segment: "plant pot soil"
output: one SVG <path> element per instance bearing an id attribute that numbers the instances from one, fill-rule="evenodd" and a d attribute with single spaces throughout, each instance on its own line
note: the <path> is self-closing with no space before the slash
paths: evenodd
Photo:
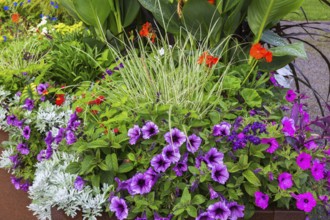
<path id="1" fill-rule="evenodd" d="M 83 219 L 82 214 L 81 212 L 78 212 L 76 216 L 73 218 L 67 216 L 63 210 L 58 210 L 57 207 L 52 207 L 51 210 L 51 219 L 54 220 L 81 220 Z M 117 220 L 117 218 L 115 217 L 109 217 L 107 213 L 102 213 L 104 214 L 100 217 L 97 217 L 97 220 Z"/>
<path id="2" fill-rule="evenodd" d="M 0 219 L 3 220 L 35 220 L 37 219 L 32 212 L 28 210 L 27 206 L 32 202 L 28 197 L 27 193 L 21 190 L 16 190 L 11 183 L 10 179 L 10 175 L 5 169 L 0 169 L 0 208 L 1 206 Z M 3 141 L 8 140 L 8 134 L 0 130 L 0 143 Z M 0 152 L 2 151 L 0 147 Z"/>

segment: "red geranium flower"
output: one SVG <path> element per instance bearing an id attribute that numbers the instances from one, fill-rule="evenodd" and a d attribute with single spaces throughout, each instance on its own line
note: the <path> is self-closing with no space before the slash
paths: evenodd
<path id="1" fill-rule="evenodd" d="M 114 128 L 113 131 L 115 134 L 119 133 L 119 129 L 118 128 Z"/>
<path id="2" fill-rule="evenodd" d="M 263 47 L 262 46 L 260 43 L 255 43 L 257 44 L 253 44 L 250 50 L 250 55 L 254 58 L 258 60 L 265 58 L 266 60 L 266 62 L 272 62 L 272 52 L 269 51 Z"/>
<path id="3" fill-rule="evenodd" d="M 208 0 L 209 3 L 213 5 L 215 4 L 215 0 Z"/>
<path id="4" fill-rule="evenodd" d="M 211 55 L 207 52 L 203 52 L 201 56 L 199 58 L 197 62 L 199 64 L 201 64 L 205 62 L 206 65 L 210 68 L 214 65 L 218 63 L 219 60 L 220 59 Z"/>
<path id="5" fill-rule="evenodd" d="M 12 21 L 12 22 L 17 23 L 19 22 L 20 16 L 18 13 L 15 13 L 11 15 Z"/>
<path id="6" fill-rule="evenodd" d="M 65 101 L 65 95 L 63 94 L 56 94 L 57 98 L 56 97 L 55 103 L 57 106 L 61 106 Z"/>
<path id="7" fill-rule="evenodd" d="M 153 30 L 152 27 L 151 23 L 150 22 L 146 22 L 146 23 L 142 25 L 142 29 L 139 32 L 140 36 L 143 37 L 149 38 L 152 42 L 153 44 L 155 41 L 156 35 Z"/>
<path id="8" fill-rule="evenodd" d="M 76 107 L 76 111 L 77 113 L 81 113 L 83 110 L 84 109 L 80 107 Z"/>

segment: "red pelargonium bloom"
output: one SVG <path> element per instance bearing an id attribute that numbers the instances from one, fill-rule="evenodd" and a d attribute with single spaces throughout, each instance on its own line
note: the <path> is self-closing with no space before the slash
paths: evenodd
<path id="1" fill-rule="evenodd" d="M 209 3 L 213 5 L 215 4 L 215 0 L 208 0 Z"/>
<path id="2" fill-rule="evenodd" d="M 77 113 L 81 113 L 83 110 L 84 109 L 80 107 L 76 107 L 76 111 Z"/>
<path id="3" fill-rule="evenodd" d="M 207 52 L 203 52 L 201 56 L 198 59 L 197 63 L 200 64 L 204 63 L 204 61 L 206 65 L 210 68 L 214 65 L 218 63 L 219 60 L 220 59 L 211 55 Z"/>
<path id="4" fill-rule="evenodd" d="M 115 134 L 119 133 L 119 129 L 118 128 L 114 128 L 113 131 Z"/>
<path id="5" fill-rule="evenodd" d="M 65 95 L 63 94 L 56 94 L 57 98 L 56 96 L 55 104 L 58 106 L 61 106 L 65 101 Z"/>
<path id="6" fill-rule="evenodd" d="M 95 104 L 99 105 L 104 102 L 105 98 L 104 96 L 98 96 L 95 101 Z"/>
<path id="7" fill-rule="evenodd" d="M 253 44 L 250 50 L 250 56 L 251 56 L 256 59 L 259 60 L 263 58 L 267 59 L 266 60 L 266 62 L 272 62 L 272 52 L 267 50 L 266 48 L 262 47 L 263 46 L 259 43 L 255 43 L 257 44 Z"/>
<path id="8" fill-rule="evenodd" d="M 150 22 L 146 22 L 146 23 L 142 25 L 142 29 L 139 32 L 140 36 L 143 37 L 149 38 L 152 42 L 153 44 L 155 41 L 156 35 L 153 30 L 152 28 L 152 24 Z"/>
<path id="9" fill-rule="evenodd" d="M 17 23 L 19 22 L 20 16 L 18 13 L 15 13 L 11 15 L 12 21 L 12 22 Z"/>

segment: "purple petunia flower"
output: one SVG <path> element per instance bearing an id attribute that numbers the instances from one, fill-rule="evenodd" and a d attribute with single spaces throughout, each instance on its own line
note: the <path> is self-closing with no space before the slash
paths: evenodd
<path id="1" fill-rule="evenodd" d="M 316 205 L 317 203 L 315 199 L 314 198 L 313 194 L 310 192 L 305 192 L 307 193 L 300 194 L 296 196 L 294 196 L 296 200 L 296 203 L 297 209 L 302 210 L 306 212 L 311 212 Z"/>
<path id="2" fill-rule="evenodd" d="M 204 213 L 200 213 L 196 219 L 197 220 L 214 220 L 214 218 L 212 218 L 208 212 L 202 212 Z"/>
<path id="3" fill-rule="evenodd" d="M 148 122 L 143 126 L 141 130 L 142 130 L 142 135 L 143 139 L 149 139 L 153 136 L 158 134 L 159 132 L 158 126 L 154 123 L 150 121 Z"/>
<path id="4" fill-rule="evenodd" d="M 229 174 L 227 168 L 224 164 L 219 164 L 217 165 L 212 167 L 212 169 L 211 176 L 213 180 L 222 184 L 226 184 L 225 183 L 229 178 Z"/>
<path id="5" fill-rule="evenodd" d="M 117 183 L 117 187 L 116 191 L 118 192 L 119 191 L 126 190 L 130 192 L 130 187 L 129 187 L 131 180 L 132 179 L 124 180 L 126 181 L 122 181 L 117 177 L 114 178 Z"/>
<path id="6" fill-rule="evenodd" d="M 318 146 L 312 139 L 311 141 L 308 141 L 303 145 L 309 150 L 317 149 L 318 147 Z"/>
<path id="7" fill-rule="evenodd" d="M 255 205 L 260 208 L 262 209 L 266 209 L 268 206 L 269 197 L 268 195 L 263 193 L 259 191 L 257 191 L 257 193 L 256 191 L 254 195 L 255 197 Z"/>
<path id="8" fill-rule="evenodd" d="M 133 176 L 131 181 L 130 184 L 131 195 L 140 194 L 145 194 L 150 192 L 152 187 L 152 183 L 151 180 L 148 175 L 142 174 L 143 173 L 139 173 Z"/>
<path id="9" fill-rule="evenodd" d="M 213 189 L 211 185 L 208 186 L 208 187 L 210 194 L 210 199 L 212 200 L 219 197 L 219 194 Z"/>
<path id="10" fill-rule="evenodd" d="M 207 210 L 209 215 L 214 219 L 228 219 L 231 213 L 229 209 L 226 205 L 225 202 L 218 202 L 209 206 Z"/>
<path id="11" fill-rule="evenodd" d="M 177 176 L 182 176 L 184 171 L 185 173 L 188 169 L 188 164 L 187 166 L 188 158 L 188 153 L 185 153 L 183 157 L 182 161 L 178 162 L 173 169 L 173 172 L 174 170 Z"/>
<path id="12" fill-rule="evenodd" d="M 144 212 L 141 217 L 138 217 L 134 219 L 136 220 L 147 220 L 147 217 L 145 212 Z"/>
<path id="13" fill-rule="evenodd" d="M 20 128 L 23 126 L 23 121 L 16 119 L 15 119 L 13 123 L 13 126 Z"/>
<path id="14" fill-rule="evenodd" d="M 288 90 L 285 97 L 287 101 L 293 103 L 296 98 L 297 98 L 297 94 L 292 90 Z"/>
<path id="15" fill-rule="evenodd" d="M 200 155 L 196 157 L 195 160 L 195 166 L 196 168 L 200 168 L 202 162 L 203 162 L 207 163 L 206 162 L 204 158 L 204 156 Z"/>
<path id="16" fill-rule="evenodd" d="M 41 150 L 37 156 L 37 159 L 39 162 L 46 159 L 47 160 L 52 156 L 53 152 L 52 148 L 48 147 L 46 148 L 48 149 L 42 150 Z"/>
<path id="17" fill-rule="evenodd" d="M 34 100 L 28 98 L 26 99 L 25 99 L 23 108 L 29 111 L 33 111 L 32 110 L 34 107 Z"/>
<path id="18" fill-rule="evenodd" d="M 302 170 L 306 170 L 310 168 L 311 164 L 312 156 L 304 152 L 303 152 L 296 158 L 296 162 L 297 164 Z"/>
<path id="19" fill-rule="evenodd" d="M 79 176 L 77 176 L 74 182 L 74 188 L 79 191 L 81 191 L 83 188 L 85 184 L 85 182 L 83 178 Z"/>
<path id="20" fill-rule="evenodd" d="M 13 155 L 9 156 L 9 158 L 11 162 L 13 165 L 13 169 L 16 169 L 20 163 L 20 161 L 18 155 Z"/>
<path id="21" fill-rule="evenodd" d="M 47 134 L 45 139 L 44 140 L 47 146 L 51 146 L 51 145 L 54 140 L 52 134 L 52 133 L 50 130 Z"/>
<path id="22" fill-rule="evenodd" d="M 19 190 L 21 186 L 20 182 L 21 180 L 21 178 L 17 178 L 13 176 L 10 177 L 11 181 L 11 182 L 14 186 L 16 190 Z"/>
<path id="23" fill-rule="evenodd" d="M 313 177 L 315 181 L 319 181 L 325 178 L 325 174 L 324 176 L 325 170 L 325 164 L 323 163 L 319 163 L 318 161 L 314 161 L 313 166 L 311 168 L 311 172 Z"/>
<path id="24" fill-rule="evenodd" d="M 119 197 L 115 196 L 111 199 L 110 205 L 109 207 L 110 211 L 114 212 L 116 216 L 119 220 L 126 219 L 128 215 L 128 210 L 127 205 L 124 199 L 120 199 Z"/>
<path id="25" fill-rule="evenodd" d="M 25 192 L 27 192 L 29 190 L 30 184 L 29 182 L 24 182 L 26 183 L 22 183 L 20 186 L 20 189 Z"/>
<path id="26" fill-rule="evenodd" d="M 208 166 L 209 167 L 211 168 L 217 165 L 222 164 L 223 164 L 223 160 L 224 156 L 223 153 L 219 152 L 218 151 L 216 148 L 211 148 L 206 154 L 204 157 L 204 159 L 206 162 Z"/>
<path id="27" fill-rule="evenodd" d="M 230 135 L 231 124 L 230 124 L 227 122 L 222 122 L 219 124 L 214 126 L 213 129 L 213 136 L 217 137 L 220 136 L 226 136 Z"/>
<path id="28" fill-rule="evenodd" d="M 178 129 L 176 128 L 172 128 L 170 132 L 167 132 L 164 136 L 166 142 L 170 144 L 174 147 L 178 148 L 186 141 L 186 137 L 185 134 Z"/>
<path id="29" fill-rule="evenodd" d="M 285 136 L 289 136 L 293 137 L 295 133 L 296 129 L 295 130 L 294 120 L 290 118 L 286 117 L 285 116 L 282 120 L 282 127 L 283 125 L 282 131 Z"/>
<path id="30" fill-rule="evenodd" d="M 291 188 L 293 185 L 292 176 L 291 174 L 287 172 L 284 172 L 280 174 L 278 178 L 279 184 L 280 189 L 285 190 Z"/>
<path id="31" fill-rule="evenodd" d="M 14 123 L 17 119 L 18 118 L 14 115 L 9 115 L 8 117 L 7 115 L 6 121 L 7 119 L 7 124 L 10 125 L 14 125 Z"/>
<path id="32" fill-rule="evenodd" d="M 151 183 L 151 187 L 153 187 L 156 183 L 158 180 L 160 176 L 160 174 L 157 174 L 152 168 L 148 168 L 148 169 L 144 174 L 150 179 Z"/>
<path id="33" fill-rule="evenodd" d="M 29 126 L 25 126 L 23 130 L 22 129 L 22 134 L 25 139 L 28 140 L 29 140 L 30 136 L 30 133 L 31 131 Z"/>
<path id="34" fill-rule="evenodd" d="M 261 144 L 268 144 L 269 146 L 266 150 L 266 152 L 272 154 L 278 149 L 279 145 L 275 138 L 264 138 L 261 140 Z"/>
<path id="35" fill-rule="evenodd" d="M 16 148 L 20 153 L 24 155 L 28 155 L 30 151 L 27 145 L 28 144 L 21 143 L 19 144 L 18 144 Z"/>
<path id="36" fill-rule="evenodd" d="M 60 128 L 58 131 L 58 133 L 54 139 L 56 144 L 59 144 L 65 136 L 65 129 L 64 128 Z"/>
<path id="37" fill-rule="evenodd" d="M 135 145 L 138 140 L 141 136 L 141 130 L 138 125 L 134 125 L 134 127 L 129 129 L 128 131 L 128 135 L 130 138 L 129 142 L 131 145 Z"/>
<path id="38" fill-rule="evenodd" d="M 37 91 L 39 95 L 44 95 L 47 91 L 47 86 L 48 88 L 47 84 L 42 84 L 42 83 L 37 86 Z"/>
<path id="39" fill-rule="evenodd" d="M 67 131 L 66 136 L 66 143 L 69 145 L 71 145 L 75 143 L 76 141 L 77 140 L 75 135 L 74 132 L 70 131 Z"/>
<path id="40" fill-rule="evenodd" d="M 154 213 L 154 220 L 171 220 L 171 219 L 173 215 L 171 214 L 170 213 L 167 217 L 163 217 L 158 214 L 159 213 Z"/>
<path id="41" fill-rule="evenodd" d="M 226 204 L 228 208 L 231 212 L 229 219 L 233 220 L 237 220 L 238 218 L 242 218 L 244 217 L 244 213 L 245 207 L 244 205 L 239 205 L 237 202 L 233 201 L 234 202 L 230 202 Z"/>
<path id="42" fill-rule="evenodd" d="M 192 153 L 195 153 L 199 148 L 202 142 L 202 139 L 201 138 L 194 134 L 190 135 L 187 139 L 186 146 L 188 151 Z"/>
<path id="43" fill-rule="evenodd" d="M 151 161 L 151 165 L 157 173 L 164 172 L 169 168 L 170 164 L 170 162 L 164 159 L 162 155 L 163 154 L 159 154 L 159 155 L 154 156 L 152 160 Z"/>
<path id="44" fill-rule="evenodd" d="M 177 163 L 180 159 L 181 156 L 178 148 L 174 147 L 170 145 L 169 145 L 165 147 L 164 146 L 162 153 L 163 158 L 170 163 Z"/>
<path id="45" fill-rule="evenodd" d="M 81 123 L 78 119 L 80 118 L 78 116 L 75 111 L 74 113 L 70 115 L 70 118 L 68 122 L 67 129 L 67 130 L 71 130 L 74 131 L 79 127 Z"/>

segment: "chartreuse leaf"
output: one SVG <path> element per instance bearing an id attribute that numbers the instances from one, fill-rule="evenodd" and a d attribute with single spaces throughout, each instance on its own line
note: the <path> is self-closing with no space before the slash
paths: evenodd
<path id="1" fill-rule="evenodd" d="M 249 26 L 252 31 L 256 36 L 256 42 L 260 41 L 263 32 L 265 28 L 271 25 L 282 18 L 288 13 L 297 9 L 300 7 L 304 0 L 252 0 L 248 8 L 248 14 L 247 18 Z"/>
<path id="2" fill-rule="evenodd" d="M 245 100 L 246 104 L 250 106 L 251 107 L 261 107 L 262 101 L 262 99 L 258 93 L 255 89 L 245 88 L 240 92 L 240 93 L 244 100 Z"/>
<path id="3" fill-rule="evenodd" d="M 249 182 L 254 185 L 257 186 L 261 186 L 260 180 L 258 178 L 254 173 L 253 171 L 249 170 L 245 170 L 243 173 L 243 175 L 248 181 Z"/>
<path id="4" fill-rule="evenodd" d="M 124 163 L 119 166 L 118 171 L 120 173 L 126 173 L 130 171 L 134 168 L 133 164 L 129 162 L 130 163 Z"/>
<path id="5" fill-rule="evenodd" d="M 109 147 L 109 143 L 103 140 L 99 139 L 97 140 L 96 140 L 92 142 L 88 143 L 87 148 L 91 149 L 104 148 Z"/>

